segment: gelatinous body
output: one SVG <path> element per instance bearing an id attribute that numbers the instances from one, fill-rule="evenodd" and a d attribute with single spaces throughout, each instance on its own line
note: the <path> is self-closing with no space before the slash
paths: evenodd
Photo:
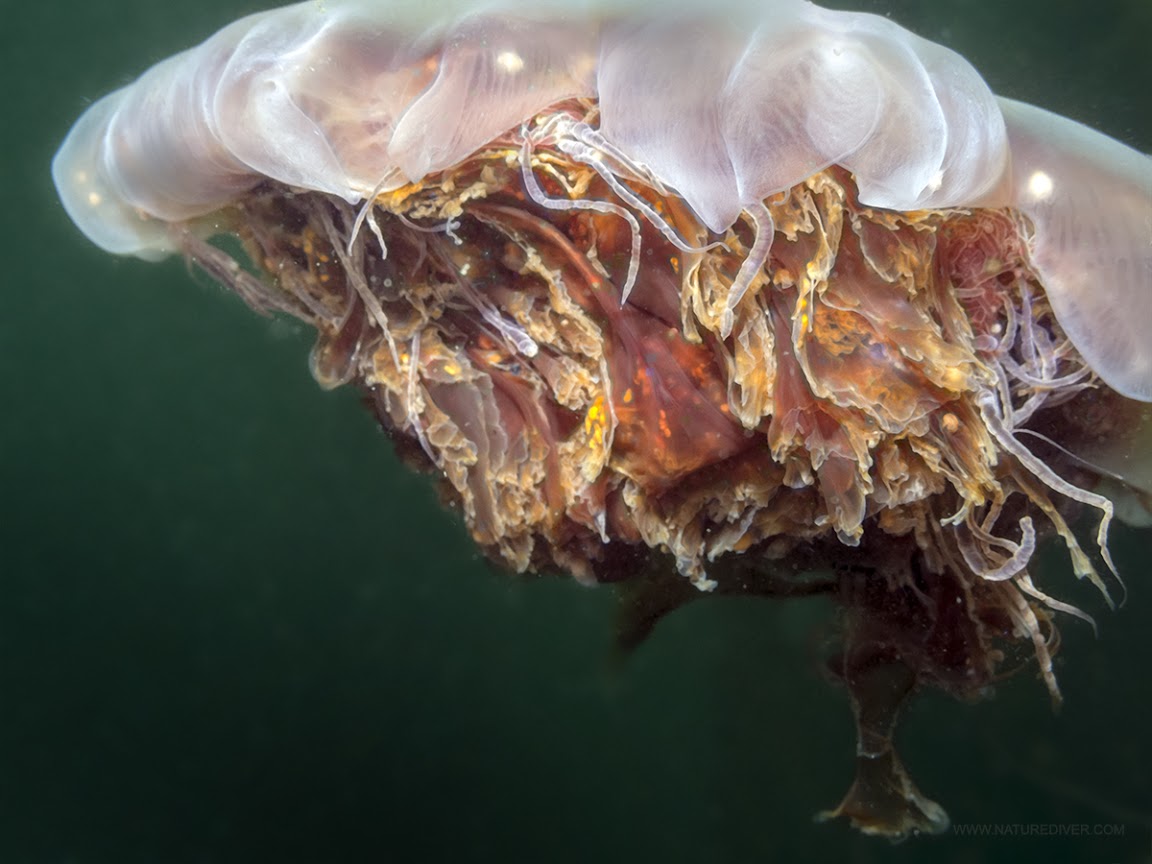
<path id="1" fill-rule="evenodd" d="M 237 290 L 253 307 L 290 313 L 318 330 L 311 369 L 322 386 L 359 385 L 414 459 L 442 476 L 477 542 L 515 571 L 565 571 L 586 582 L 632 580 L 638 593 L 629 639 L 698 593 L 833 594 L 840 604 L 840 642 L 830 665 L 851 692 L 859 728 L 858 781 L 835 813 L 879 834 L 942 829 L 948 818 L 909 781 L 891 745 L 902 701 L 919 684 L 977 697 L 1024 652 L 1032 655 L 1055 698 L 1053 613 L 1084 615 L 1038 588 L 1028 569 L 1039 539 L 1050 534 L 1065 543 L 1076 573 L 1108 593 L 1107 529 L 1117 500 L 1134 519 L 1147 512 L 1152 483 L 1148 466 L 1152 247 L 1152 170 L 1147 157 L 1063 118 L 994 96 L 964 60 L 881 19 L 786 1 L 761 5 L 679 6 L 658 15 L 636 6 L 309 4 L 246 18 L 95 105 L 76 125 L 53 164 L 57 185 L 73 219 L 105 249 L 151 257 L 179 251 Z M 242 265 L 206 240 L 225 231 L 239 236 L 250 260 Z M 1098 518 L 1087 550 L 1069 524 L 1085 508 Z"/>

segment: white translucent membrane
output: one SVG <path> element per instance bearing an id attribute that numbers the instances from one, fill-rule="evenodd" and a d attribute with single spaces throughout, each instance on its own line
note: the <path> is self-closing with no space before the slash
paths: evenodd
<path id="1" fill-rule="evenodd" d="M 1028 216 L 1036 229 L 1030 248 L 1032 260 L 1043 280 L 1055 315 L 1087 363 L 1115 390 L 1132 398 L 1152 402 L 1152 159 L 1071 120 L 1023 103 L 1000 99 L 1006 117 L 1012 161 L 1010 202 Z"/>
<path id="2" fill-rule="evenodd" d="M 957 54 L 918 37 L 875 15 L 829 11 L 801 2 L 762 3 L 750 18 L 725 17 L 710 6 L 679 16 L 606 23 L 603 31 L 598 79 L 603 135 L 683 195 L 710 228 L 718 232 L 731 225 L 741 210 L 835 163 L 854 172 L 862 201 L 872 206 L 906 210 L 982 202 L 1002 178 L 1007 156 L 1004 123 L 991 91 L 972 67 Z"/>
<path id="3" fill-rule="evenodd" d="M 853 171 L 863 204 L 899 210 L 1014 205 L 1034 221 L 1033 255 L 1058 317 L 1076 346 L 1106 383 L 1129 397 L 1152 402 L 1152 169 L 1147 157 L 1071 121 L 993 96 L 976 71 L 958 55 L 874 15 L 823 10 L 801 0 L 589 0 L 344 0 L 325 0 L 262 13 L 238 21 L 200 46 L 155 66 L 132 85 L 94 104 L 70 132 L 52 166 L 57 187 L 70 216 L 93 241 L 109 251 L 156 258 L 172 250 L 166 224 L 189 221 L 226 206 L 264 178 L 357 201 L 450 166 L 552 103 L 574 96 L 599 97 L 603 137 L 684 197 L 710 229 L 723 232 L 748 207 L 834 163 Z"/>

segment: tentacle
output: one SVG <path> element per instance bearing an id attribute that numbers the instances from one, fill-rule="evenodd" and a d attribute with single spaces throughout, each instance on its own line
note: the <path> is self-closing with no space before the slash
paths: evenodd
<path id="1" fill-rule="evenodd" d="M 745 212 L 753 223 L 755 234 L 754 241 L 731 286 L 722 317 L 720 335 L 725 338 L 730 334 L 734 323 L 734 310 L 757 278 L 762 275 L 774 237 L 774 224 L 770 211 L 763 203 L 757 203 L 746 207 Z"/>
<path id="2" fill-rule="evenodd" d="M 444 253 L 437 246 L 435 253 L 446 271 L 450 273 L 460 292 L 480 314 L 481 318 L 495 330 L 506 344 L 517 353 L 529 358 L 536 356 L 539 350 L 538 344 L 520 325 L 500 314 L 496 306 L 483 297 L 471 281 L 461 274 Z"/>
<path id="3" fill-rule="evenodd" d="M 1107 539 L 1108 529 L 1114 514 L 1113 504 L 1108 498 L 1079 488 L 1064 480 L 1023 445 L 1003 423 L 1001 409 L 992 391 L 983 391 L 977 400 L 981 415 L 989 431 L 1001 446 L 1010 453 L 1035 477 L 1051 489 L 1069 498 L 1098 509 L 1102 514 L 1096 538 L 1101 556 L 1113 574 L 1119 580 L 1119 576 L 1108 549 Z"/>
<path id="4" fill-rule="evenodd" d="M 639 212 L 677 248 L 686 253 L 704 253 L 716 248 L 727 248 L 721 240 L 702 247 L 690 244 L 649 204 L 622 182 L 616 169 L 606 164 L 605 156 L 624 168 L 627 173 L 639 176 L 640 180 L 663 194 L 667 194 L 659 180 L 641 166 L 634 162 L 614 147 L 595 130 L 585 124 L 577 124 L 572 127 L 571 137 L 560 137 L 556 143 L 560 150 L 581 163 L 593 168 L 623 201 Z"/>
<path id="5" fill-rule="evenodd" d="M 1034 553 L 1036 536 L 1031 517 L 1025 516 L 1020 519 L 1021 541 L 1016 543 L 1005 538 L 994 536 L 973 525 L 968 525 L 969 531 L 987 546 L 997 546 L 1003 548 L 1009 553 L 1007 559 L 997 567 L 988 567 L 986 563 L 987 557 L 973 547 L 972 539 L 964 532 L 958 532 L 958 546 L 965 561 L 975 574 L 988 581 L 1004 581 L 1017 576 L 1022 573 Z"/>
<path id="6" fill-rule="evenodd" d="M 382 259 L 387 257 L 387 245 L 384 240 L 382 232 L 376 220 L 374 211 L 377 198 L 386 186 L 394 180 L 398 173 L 396 169 L 392 169 L 383 176 L 363 203 L 358 212 L 346 245 L 346 251 L 350 253 L 357 238 L 360 229 L 366 219 L 371 230 L 380 245 Z"/>
<path id="7" fill-rule="evenodd" d="M 1075 606 L 1059 601 L 1036 588 L 1029 574 L 1025 572 L 1019 575 L 1015 581 L 1018 588 L 1025 593 L 1031 596 L 1053 610 L 1063 612 L 1083 620 L 1091 626 L 1094 636 L 1098 636 L 1098 629 L 1094 618 Z"/>
<path id="8" fill-rule="evenodd" d="M 530 135 L 524 130 L 521 154 L 521 168 L 526 192 L 534 202 L 546 208 L 556 210 L 577 210 L 581 209 L 617 215 L 626 220 L 631 228 L 632 236 L 629 265 L 626 278 L 621 291 L 621 305 L 626 303 L 638 275 L 640 263 L 641 239 L 641 230 L 637 218 L 623 206 L 611 202 L 587 199 L 555 199 L 546 195 L 536 179 L 531 166 L 532 155 Z"/>

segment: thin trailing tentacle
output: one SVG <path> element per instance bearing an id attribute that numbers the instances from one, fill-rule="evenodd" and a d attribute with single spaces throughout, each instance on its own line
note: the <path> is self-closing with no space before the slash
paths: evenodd
<path id="1" fill-rule="evenodd" d="M 622 206 L 612 202 L 588 199 L 556 199 L 546 195 L 536 179 L 532 167 L 532 154 L 530 137 L 525 129 L 521 153 L 521 168 L 526 192 L 534 202 L 546 208 L 556 210 L 587 210 L 617 215 L 627 221 L 631 229 L 632 237 L 629 265 L 626 278 L 621 291 L 621 306 L 626 302 L 636 281 L 639 270 L 641 246 L 641 229 L 636 216 Z"/>
<path id="2" fill-rule="evenodd" d="M 1094 636 L 1099 636 L 1096 622 L 1093 617 L 1077 607 L 1058 600 L 1043 592 L 1034 585 L 1029 574 L 1025 572 L 1019 575 L 1015 581 L 1020 590 L 1042 603 L 1050 609 L 1071 615 L 1084 621 L 1091 626 Z"/>
<path id="3" fill-rule="evenodd" d="M 388 317 L 379 299 L 368 284 L 364 276 L 364 244 L 361 242 L 346 248 L 344 244 L 338 242 L 340 233 L 327 212 L 320 210 L 317 214 L 317 218 L 328 237 L 350 282 L 384 338 L 389 350 L 390 356 L 397 370 L 403 369 L 399 351 L 394 340 Z"/>
<path id="4" fill-rule="evenodd" d="M 330 314 L 311 298 L 295 292 L 291 294 L 275 290 L 245 270 L 232 256 L 189 231 L 181 231 L 177 242 L 188 260 L 203 270 L 211 277 L 228 286 L 254 311 L 263 315 L 276 311 L 282 311 L 302 320 L 328 320 Z"/>
<path id="5" fill-rule="evenodd" d="M 763 203 L 756 203 L 745 208 L 745 212 L 752 221 L 755 235 L 753 245 L 742 263 L 729 291 L 721 321 L 720 335 L 725 338 L 731 333 L 734 323 L 734 313 L 737 306 L 757 278 L 762 275 L 773 241 L 775 228 L 771 213 Z"/>
<path id="6" fill-rule="evenodd" d="M 1014 582 L 1001 583 L 1007 599 L 1006 610 L 1019 631 L 1031 639 L 1041 674 L 1051 697 L 1053 706 L 1058 708 L 1063 700 L 1053 668 L 1052 650 L 1034 610 L 1029 605 Z"/>
<path id="7" fill-rule="evenodd" d="M 1120 579 L 1110 554 L 1107 542 L 1108 529 L 1114 514 L 1114 506 L 1108 498 L 1079 488 L 1064 480 L 1023 445 L 1006 426 L 1002 419 L 1002 410 L 991 391 L 983 391 L 977 399 L 979 409 L 989 431 L 1000 445 L 1011 454 L 1034 476 L 1055 492 L 1099 510 L 1102 514 L 1096 538 L 1101 556 L 1115 577 Z"/>
<path id="8" fill-rule="evenodd" d="M 963 532 L 958 534 L 958 546 L 965 561 L 975 574 L 988 581 L 1003 581 L 1016 577 L 1024 571 L 1035 550 L 1036 535 L 1032 520 L 1028 515 L 1020 519 L 1021 540 L 1019 544 L 1002 537 L 998 537 L 977 526 L 969 525 L 969 530 L 986 546 L 1002 547 L 1009 555 L 999 566 L 989 567 L 986 562 L 987 557 L 973 547 L 972 539 Z"/>
<path id="9" fill-rule="evenodd" d="M 393 169 L 384 175 L 364 201 L 356 217 L 346 245 L 346 251 L 350 253 L 357 238 L 363 224 L 367 219 L 370 229 L 380 245 L 382 259 L 387 258 L 387 245 L 384 240 L 383 235 L 375 216 L 375 210 L 376 200 L 383 190 L 397 175 L 397 170 Z"/>
<path id="10" fill-rule="evenodd" d="M 424 432 L 417 405 L 423 399 L 418 399 L 420 386 L 419 374 L 420 342 L 420 331 L 416 330 L 412 338 L 408 356 L 408 372 L 406 405 L 409 422 L 417 436 L 420 445 L 433 464 L 442 468 L 442 462 L 432 448 Z"/>
<path id="11" fill-rule="evenodd" d="M 481 318 L 495 330 L 506 344 L 517 353 L 529 358 L 536 356 L 539 350 L 538 344 L 520 325 L 502 315 L 494 305 L 482 296 L 471 281 L 461 274 L 437 245 L 434 252 L 444 268 L 451 276 L 461 294 L 480 314 Z"/>
<path id="12" fill-rule="evenodd" d="M 463 241 L 454 231 L 461 226 L 459 220 L 450 218 L 438 225 L 429 226 L 421 225 L 413 221 L 403 213 L 399 212 L 393 214 L 407 227 L 418 232 L 430 234 L 444 233 L 457 246 L 462 245 Z"/>
<path id="13" fill-rule="evenodd" d="M 582 123 L 577 123 L 571 129 L 569 134 L 558 138 L 557 145 L 560 150 L 579 162 L 593 168 L 623 201 L 639 212 L 677 248 L 686 253 L 704 253 L 716 248 L 727 248 L 721 240 L 702 246 L 695 246 L 684 240 L 674 228 L 650 205 L 623 183 L 616 168 L 607 164 L 606 155 L 617 165 L 622 166 L 626 173 L 638 176 L 640 180 L 663 194 L 663 188 L 656 178 L 607 142 L 597 131 Z"/>

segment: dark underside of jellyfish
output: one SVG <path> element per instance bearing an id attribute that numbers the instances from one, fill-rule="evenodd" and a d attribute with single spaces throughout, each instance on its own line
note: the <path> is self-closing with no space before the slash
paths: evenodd
<path id="1" fill-rule="evenodd" d="M 858 727 L 857 780 L 836 810 L 864 831 L 893 836 L 945 829 L 948 816 L 915 788 L 892 748 L 900 706 L 914 690 L 930 685 L 970 700 L 1019 667 L 1038 670 L 1056 700 L 1054 610 L 1082 614 L 1041 592 L 1026 569 L 1039 537 L 1057 534 L 1067 546 L 1077 575 L 1101 582 L 1066 520 L 1100 500 L 1083 490 L 1075 463 L 1044 463 L 1062 456 L 1044 440 L 1106 434 L 1123 401 L 1101 387 L 1063 336 L 1025 255 L 1020 216 L 993 210 L 898 213 L 861 206 L 849 173 L 833 167 L 766 201 L 772 224 L 745 214 L 724 236 L 708 233 L 684 202 L 634 166 L 579 160 L 547 134 L 557 119 L 595 120 L 593 102 L 559 104 L 535 120 L 534 130 L 502 137 L 447 171 L 378 196 L 371 211 L 326 195 L 264 184 L 226 214 L 260 278 L 190 233 L 183 242 L 190 258 L 237 290 L 254 308 L 284 310 L 317 328 L 312 371 L 325 388 L 352 383 L 364 391 L 405 457 L 439 476 L 475 538 L 494 560 L 518 572 L 562 572 L 586 582 L 622 582 L 624 648 L 640 642 L 663 615 L 707 593 L 783 597 L 828 594 L 840 610 L 827 668 L 849 692 Z M 757 228 L 773 233 L 768 260 L 738 297 L 732 288 L 757 241 Z"/>

